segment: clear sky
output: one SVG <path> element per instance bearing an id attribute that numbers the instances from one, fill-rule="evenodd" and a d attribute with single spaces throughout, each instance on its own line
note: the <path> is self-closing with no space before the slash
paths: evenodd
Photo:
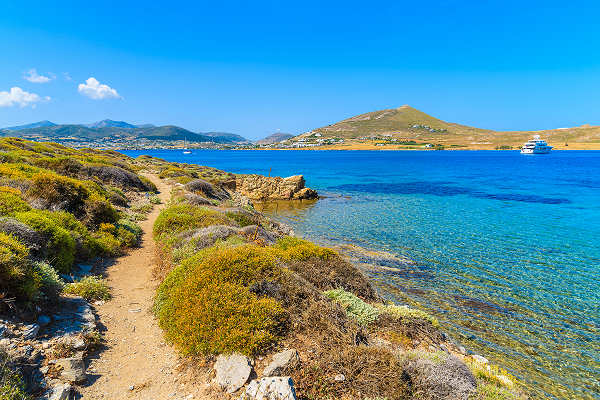
<path id="1" fill-rule="evenodd" d="M 0 10 L 0 126 L 9 126 L 47 119 L 57 123 L 86 123 L 107 118 L 137 123 L 174 124 L 195 131 L 227 131 L 256 139 L 278 130 L 296 134 L 361 113 L 408 104 L 444 120 L 499 130 L 530 130 L 591 124 L 600 125 L 600 1 L 482 1 L 267 1 L 51 1 L 43 2 L 2 0 Z"/>

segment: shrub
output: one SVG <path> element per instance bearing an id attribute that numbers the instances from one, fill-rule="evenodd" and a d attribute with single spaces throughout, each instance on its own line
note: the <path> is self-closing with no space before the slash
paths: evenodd
<path id="1" fill-rule="evenodd" d="M 96 227 L 102 223 L 106 222 L 111 223 L 118 221 L 118 213 L 113 207 L 107 199 L 97 194 L 92 194 L 89 198 L 85 200 L 84 211 L 85 209 L 85 219 L 87 226 Z"/>
<path id="2" fill-rule="evenodd" d="M 410 377 L 414 397 L 421 399 L 468 399 L 475 393 L 477 384 L 475 379 L 468 367 L 462 362 L 453 356 L 444 354 L 445 359 L 437 361 L 426 358 L 417 358 L 409 362 L 405 369 L 406 374 Z"/>
<path id="3" fill-rule="evenodd" d="M 308 241 L 290 236 L 285 236 L 277 241 L 273 248 L 279 251 L 277 252 L 280 257 L 285 260 L 292 260 L 303 261 L 312 257 L 316 257 L 322 260 L 326 260 L 331 257 L 337 254 L 334 250 L 318 246 Z"/>
<path id="4" fill-rule="evenodd" d="M 110 289 L 101 277 L 87 276 L 78 281 L 67 285 L 64 290 L 65 293 L 80 296 L 89 301 L 96 300 L 108 300 L 111 298 Z"/>
<path id="5" fill-rule="evenodd" d="M 149 200 L 152 205 L 153 204 L 157 205 L 162 203 L 161 199 L 156 195 L 153 195 L 149 197 Z"/>
<path id="6" fill-rule="evenodd" d="M 71 157 L 61 156 L 59 157 L 43 157 L 36 160 L 34 162 L 35 165 L 43 168 L 55 171 L 59 174 L 73 177 L 78 175 L 83 165 L 78 161 Z"/>
<path id="7" fill-rule="evenodd" d="M 239 352 L 249 355 L 254 355 L 272 346 L 281 336 L 287 314 L 278 302 L 270 298 L 259 298 L 248 290 L 249 285 L 261 279 L 275 278 L 280 272 L 273 257 L 267 249 L 251 245 L 243 245 L 235 247 L 218 247 L 204 250 L 192 257 L 185 260 L 168 274 L 158 291 L 155 306 L 156 314 L 168 340 L 175 344 L 184 354 L 217 354 L 225 352 Z"/>
<path id="8" fill-rule="evenodd" d="M 367 326 L 378 319 L 379 313 L 377 308 L 365 302 L 353 294 L 342 289 L 335 289 L 324 292 L 325 295 L 331 299 L 339 303 L 346 311 L 347 315 L 357 321 L 361 326 Z"/>
<path id="9" fill-rule="evenodd" d="M 392 353 L 384 349 L 375 347 L 345 345 L 334 350 L 322 351 L 308 364 L 293 372 L 292 376 L 298 393 L 303 393 L 299 398 L 316 399 L 364 399 L 397 400 L 412 399 L 410 392 L 410 387 L 404 375 L 404 362 Z M 346 378 L 342 381 L 335 381 L 335 375 L 342 374 Z"/>
<path id="10" fill-rule="evenodd" d="M 335 254 L 324 260 L 317 257 L 311 257 L 301 261 L 292 261 L 287 264 L 290 269 L 303 277 L 321 291 L 341 288 L 362 298 L 368 300 L 377 300 L 377 294 L 369 282 L 358 269 Z"/>
<path id="11" fill-rule="evenodd" d="M 180 204 L 168 208 L 162 211 L 158 217 L 154 225 L 154 235 L 157 237 L 163 234 L 173 234 L 193 229 L 205 227 L 211 225 L 231 225 L 232 221 L 220 212 L 209 208 L 192 206 L 187 204 Z"/>
<path id="12" fill-rule="evenodd" d="M 9 215 L 15 212 L 28 211 L 31 207 L 21 198 L 19 190 L 3 186 L 0 186 L 0 215 Z"/>
<path id="13" fill-rule="evenodd" d="M 8 354 L 7 356 L 1 348 L 0 351 L 0 400 L 25 400 L 29 398 L 25 391 L 25 386 L 21 376 L 19 373 L 10 368 L 9 363 Z"/>
<path id="14" fill-rule="evenodd" d="M 191 192 L 195 194 L 200 194 L 210 199 L 221 200 L 227 199 L 229 196 L 227 192 L 202 179 L 196 179 L 191 181 L 185 185 L 186 189 Z"/>
<path id="15" fill-rule="evenodd" d="M 46 300 L 53 301 L 57 300 L 64 287 L 64 283 L 54 268 L 45 262 L 36 262 L 32 264 L 34 270 L 40 278 L 41 285 L 40 290 L 42 295 L 45 296 Z"/>
<path id="16" fill-rule="evenodd" d="M 27 192 L 27 196 L 32 198 L 39 203 L 39 207 L 54 210 L 65 210 L 79 215 L 83 209 L 85 200 L 90 196 L 88 191 L 81 182 L 74 179 L 48 172 L 42 172 L 33 176 L 31 180 L 31 186 Z"/>
<path id="17" fill-rule="evenodd" d="M 46 257 L 51 264 L 61 272 L 68 273 L 72 266 L 75 259 L 76 245 L 74 238 L 70 235 L 69 231 L 59 225 L 56 218 L 66 218 L 67 214 L 57 213 L 49 213 L 37 210 L 32 210 L 26 212 L 16 213 L 15 218 L 31 227 L 36 231 L 44 236 L 47 240 L 46 253 Z"/>
<path id="18" fill-rule="evenodd" d="M 31 301 L 37 297 L 41 283 L 40 277 L 32 270 L 30 260 L 28 259 L 29 251 L 26 246 L 21 243 L 15 238 L 0 232 L 0 292 L 10 297 L 15 297 L 19 300 Z"/>
<path id="19" fill-rule="evenodd" d="M 154 192 L 154 193 L 158 192 L 158 190 L 155 184 L 147 178 L 143 176 L 140 176 L 140 180 L 141 180 L 145 187 L 145 190 L 150 192 Z"/>
<path id="20" fill-rule="evenodd" d="M 30 251 L 35 253 L 43 251 L 45 247 L 44 238 L 37 232 L 27 225 L 13 218 L 4 217 L 0 217 L 0 232 L 2 232 L 13 236 L 29 248 Z"/>
<path id="21" fill-rule="evenodd" d="M 440 326 L 438 321 L 436 318 L 425 312 L 420 310 L 410 308 L 404 305 L 400 306 L 396 305 L 389 305 L 377 304 L 376 306 L 380 312 L 390 315 L 398 319 L 413 318 L 425 320 L 430 322 L 435 328 Z"/>
<path id="22" fill-rule="evenodd" d="M 105 183 L 118 186 L 126 189 L 147 190 L 147 186 L 138 175 L 133 172 L 129 171 L 118 166 L 110 165 L 85 165 L 82 170 L 83 173 L 89 177 L 94 177 Z"/>
<path id="23" fill-rule="evenodd" d="M 259 218 L 252 215 L 248 213 L 238 212 L 226 212 L 226 216 L 235 221 L 236 221 L 239 226 L 242 227 L 259 224 Z"/>

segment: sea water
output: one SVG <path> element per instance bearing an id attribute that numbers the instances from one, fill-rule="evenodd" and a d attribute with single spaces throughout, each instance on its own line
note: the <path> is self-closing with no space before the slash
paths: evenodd
<path id="1" fill-rule="evenodd" d="M 395 272 L 375 273 L 371 276 L 388 298 L 426 310 L 435 315 L 454 340 L 505 368 L 538 397 L 563 398 L 600 398 L 600 151 L 555 151 L 547 155 L 522 155 L 515 151 L 226 151 L 194 150 L 190 156 L 173 150 L 124 151 L 131 156 L 147 154 L 173 161 L 201 164 L 233 172 L 284 176 L 304 174 L 308 186 L 319 191 L 325 198 L 300 209 L 278 215 L 307 238 L 328 243 L 354 243 L 367 248 L 391 252 L 414 260 L 416 264 Z"/>

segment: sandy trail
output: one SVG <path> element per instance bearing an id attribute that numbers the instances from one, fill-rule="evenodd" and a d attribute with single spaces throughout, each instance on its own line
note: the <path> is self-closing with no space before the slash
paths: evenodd
<path id="1" fill-rule="evenodd" d="M 170 197 L 170 187 L 155 176 L 147 175 L 158 187 L 163 204 L 154 207 L 147 220 L 142 222 L 143 235 L 140 247 L 117 259 L 106 270 L 108 282 L 112 289 L 113 299 L 104 304 L 96 307 L 100 325 L 105 327 L 104 337 L 107 348 L 90 361 L 88 369 L 88 383 L 80 391 L 83 399 L 141 399 L 148 400 L 206 398 L 201 389 L 201 385 L 190 381 L 190 377 L 177 372 L 179 364 L 179 359 L 174 349 L 164 342 L 163 334 L 152 314 L 151 309 L 157 282 L 152 279 L 155 246 L 152 236 L 152 227 L 158 215 Z"/>

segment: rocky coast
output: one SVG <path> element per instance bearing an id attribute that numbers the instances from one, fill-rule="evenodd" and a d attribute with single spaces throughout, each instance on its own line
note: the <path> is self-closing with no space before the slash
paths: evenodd
<path id="1" fill-rule="evenodd" d="M 0 156 L 9 161 L 0 170 L 4 192 L 13 196 L 2 199 L 0 230 L 4 237 L 0 272 L 6 276 L 0 288 L 0 400 L 29 398 L 52 399 L 88 398 L 185 399 L 513 399 L 526 398 L 518 383 L 505 371 L 454 342 L 431 314 L 383 299 L 355 263 L 368 263 L 380 269 L 393 268 L 398 261 L 351 247 L 338 251 L 295 237 L 291 228 L 257 211 L 254 203 L 266 200 L 313 199 L 319 194 L 306 187 L 302 175 L 286 178 L 232 174 L 206 167 L 168 162 L 150 157 L 129 158 L 112 152 L 76 151 L 55 145 L 44 146 L 21 140 L 5 140 L 0 146 Z M 28 219 L 24 212 L 40 212 L 57 223 L 53 230 L 43 229 Z M 66 244 L 61 265 L 47 243 L 60 233 Z M 54 196 L 34 190 L 39 173 L 49 175 L 44 187 L 58 186 Z M 88 175 L 88 170 L 102 166 L 102 174 Z M 77 225 L 68 215 L 77 215 L 83 222 Z M 50 266 L 42 270 L 36 267 L 43 260 Z M 29 297 L 24 287 L 38 290 Z M 80 195 L 63 198 L 70 190 Z M 32 277 L 45 276 L 39 283 Z M 8 273 L 18 268 L 19 274 Z"/>

